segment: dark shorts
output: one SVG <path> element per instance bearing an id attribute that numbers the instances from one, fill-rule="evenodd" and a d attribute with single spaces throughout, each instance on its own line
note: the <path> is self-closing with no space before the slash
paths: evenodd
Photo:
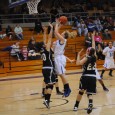
<path id="1" fill-rule="evenodd" d="M 89 94 L 95 94 L 96 92 L 96 77 L 86 76 L 81 76 L 80 80 L 79 89 L 84 90 L 82 89 L 87 90 L 85 91 Z"/>
<path id="2" fill-rule="evenodd" d="M 49 68 L 45 69 L 47 68 L 43 69 L 42 68 L 42 73 L 44 78 L 44 82 L 47 84 L 54 84 L 56 81 L 56 76 L 53 70 L 54 69 Z"/>

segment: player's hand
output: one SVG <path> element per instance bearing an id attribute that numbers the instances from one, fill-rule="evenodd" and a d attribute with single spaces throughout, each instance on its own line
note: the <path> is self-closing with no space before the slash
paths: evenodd
<path id="1" fill-rule="evenodd" d="M 53 26 L 50 22 L 49 25 L 51 28 L 52 30 L 53 28 Z"/>
<path id="2" fill-rule="evenodd" d="M 47 32 L 47 27 L 43 26 L 44 33 L 45 32 Z"/>
<path id="3" fill-rule="evenodd" d="M 80 55 L 84 49 L 82 49 L 77 53 Z"/>
<path id="4" fill-rule="evenodd" d="M 75 59 L 73 60 L 69 61 L 72 63 L 76 61 Z"/>

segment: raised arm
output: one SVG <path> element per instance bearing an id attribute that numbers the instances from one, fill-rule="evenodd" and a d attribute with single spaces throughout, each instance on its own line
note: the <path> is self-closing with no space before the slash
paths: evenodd
<path id="1" fill-rule="evenodd" d="M 48 41 L 46 45 L 46 49 L 49 51 L 50 51 L 52 39 L 53 28 L 52 24 L 49 23 L 50 29 L 51 27 L 50 32 L 48 36 Z"/>
<path id="2" fill-rule="evenodd" d="M 44 32 L 43 37 L 43 41 L 45 45 L 46 43 L 47 34 L 46 36 L 47 31 L 47 27 L 43 27 Z"/>
<path id="3" fill-rule="evenodd" d="M 84 50 L 82 48 L 80 52 L 78 52 L 76 64 L 79 65 L 83 65 L 87 60 L 87 58 L 85 56 L 82 60 L 80 56 L 82 51 Z"/>
<path id="4" fill-rule="evenodd" d="M 61 40 L 61 43 L 64 43 L 65 42 L 65 38 L 59 33 L 59 30 L 61 27 L 62 26 L 58 20 L 56 20 L 55 30 L 55 34 L 57 38 L 57 39 Z"/>

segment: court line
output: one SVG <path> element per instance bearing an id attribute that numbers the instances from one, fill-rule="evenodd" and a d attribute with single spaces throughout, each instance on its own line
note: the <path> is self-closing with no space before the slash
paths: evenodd
<path id="1" fill-rule="evenodd" d="M 42 78 L 44 76 L 39 75 L 41 76 L 36 76 L 24 77 L 11 78 L 0 78 L 0 82 L 9 81 L 20 80 L 29 79 L 38 78 Z M 66 73 L 66 75 L 79 74 L 81 74 L 83 72 L 81 71 L 77 72 L 74 72 Z M 100 71 L 102 70 L 97 70 Z M 108 70 L 107 69 L 107 71 L 108 71 Z M 104 80 L 105 80 L 105 79 L 104 78 Z M 113 79 L 112 78 L 112 80 L 113 80 Z"/>

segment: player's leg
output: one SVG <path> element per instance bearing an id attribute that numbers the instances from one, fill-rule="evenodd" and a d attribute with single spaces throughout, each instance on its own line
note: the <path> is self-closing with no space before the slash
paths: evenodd
<path id="1" fill-rule="evenodd" d="M 93 95 L 91 95 L 96 93 L 96 77 L 94 77 L 88 76 L 86 80 L 87 82 L 87 90 L 86 88 L 87 92 L 88 102 L 89 100 L 87 112 L 89 115 L 92 111 L 93 107 Z"/>
<path id="2" fill-rule="evenodd" d="M 110 76 L 114 76 L 112 74 L 113 70 L 114 69 L 110 69 L 109 74 Z"/>
<path id="3" fill-rule="evenodd" d="M 56 77 L 56 81 L 55 86 L 57 95 L 63 95 L 63 93 L 59 90 L 58 77 L 57 75 Z"/>
<path id="4" fill-rule="evenodd" d="M 62 75 L 58 75 L 61 77 L 64 87 L 64 92 L 63 96 L 66 97 L 68 97 L 70 95 L 71 91 L 68 81 L 65 74 L 60 74 Z"/>
<path id="5" fill-rule="evenodd" d="M 102 79 L 98 79 L 99 82 L 103 88 L 104 91 L 109 91 L 107 87 L 105 85 Z"/>
<path id="6" fill-rule="evenodd" d="M 99 73 L 97 69 L 96 70 L 96 78 L 99 82 L 103 88 L 104 91 L 109 91 L 105 86 L 103 80 L 101 78 Z"/>
<path id="7" fill-rule="evenodd" d="M 92 94 L 87 94 L 88 100 L 89 101 L 88 106 L 87 112 L 89 115 L 92 111 L 93 105 L 93 98 Z"/>
<path id="8" fill-rule="evenodd" d="M 84 90 L 80 90 L 78 93 L 74 107 L 73 111 L 77 111 L 78 110 L 79 104 L 81 100 L 84 93 Z"/>
<path id="9" fill-rule="evenodd" d="M 103 75 L 105 71 L 105 67 L 103 70 L 102 68 L 101 77 L 102 79 L 103 77 Z"/>
<path id="10" fill-rule="evenodd" d="M 50 107 L 49 103 L 50 103 L 51 94 L 53 89 L 53 85 L 54 85 L 56 79 L 55 78 L 55 74 L 54 76 L 53 69 L 51 68 L 47 69 L 42 69 L 42 72 L 44 77 L 44 81 L 46 85 L 45 95 L 45 99 L 43 104 L 49 109 Z"/>
<path id="11" fill-rule="evenodd" d="M 49 84 L 51 85 L 47 84 L 46 87 L 46 89 L 45 100 L 43 104 L 49 109 L 50 107 L 49 103 L 50 103 L 51 94 L 53 89 L 53 84 Z"/>
<path id="12" fill-rule="evenodd" d="M 40 96 L 44 97 L 45 96 L 45 92 L 46 86 L 45 82 L 43 80 L 42 87 L 42 95 Z"/>

